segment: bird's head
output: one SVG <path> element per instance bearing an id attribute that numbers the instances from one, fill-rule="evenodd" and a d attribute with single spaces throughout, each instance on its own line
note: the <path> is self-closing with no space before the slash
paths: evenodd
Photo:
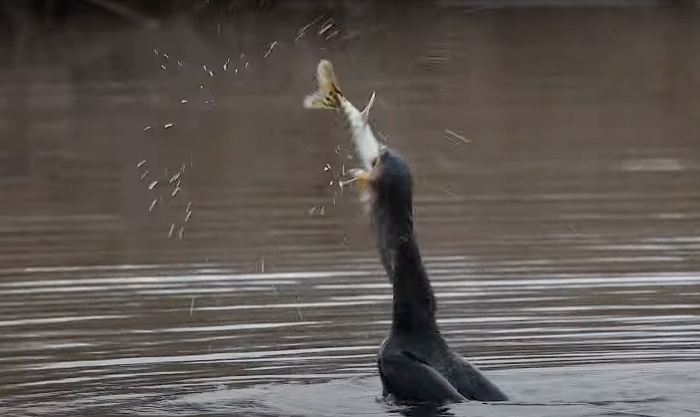
<path id="1" fill-rule="evenodd" d="M 404 159 L 396 150 L 385 147 L 380 150 L 379 156 L 374 160 L 372 168 L 368 171 L 362 170 L 356 171 L 355 176 L 360 185 L 362 199 L 365 203 L 375 225 L 381 230 L 387 227 L 394 228 L 401 228 L 407 224 L 412 224 L 412 176 L 410 168 Z"/>

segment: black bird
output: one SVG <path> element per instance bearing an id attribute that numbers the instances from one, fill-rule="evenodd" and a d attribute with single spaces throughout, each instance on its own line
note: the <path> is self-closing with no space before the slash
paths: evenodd
<path id="1" fill-rule="evenodd" d="M 503 401 L 509 398 L 474 366 L 450 350 L 436 323 L 436 300 L 427 274 L 423 264 L 414 232 L 413 219 L 412 175 L 409 166 L 396 150 L 384 147 L 373 163 L 372 170 L 359 172 L 356 177 L 360 181 L 363 195 L 368 205 L 372 228 L 375 233 L 379 255 L 393 288 L 393 308 L 391 329 L 389 335 L 381 344 L 378 355 L 378 366 L 383 388 L 383 396 L 398 403 L 409 404 L 421 403 L 439 405 L 470 400 L 485 401 Z"/>

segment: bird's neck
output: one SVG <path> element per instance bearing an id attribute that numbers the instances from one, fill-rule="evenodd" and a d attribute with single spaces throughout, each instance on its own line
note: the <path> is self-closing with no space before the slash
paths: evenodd
<path id="1" fill-rule="evenodd" d="M 384 239 L 385 245 L 382 249 L 382 260 L 393 287 L 393 309 L 392 332 L 426 332 L 437 333 L 438 329 L 435 318 L 436 304 L 434 294 L 427 274 L 424 267 L 419 249 L 415 239 L 412 219 L 410 215 L 404 218 L 398 218 L 386 226 Z"/>

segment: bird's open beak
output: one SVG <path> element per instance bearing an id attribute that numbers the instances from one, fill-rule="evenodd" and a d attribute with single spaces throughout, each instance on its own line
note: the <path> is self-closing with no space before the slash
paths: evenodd
<path id="1" fill-rule="evenodd" d="M 365 190 L 368 184 L 372 182 L 376 173 L 378 166 L 380 162 L 380 158 L 377 158 L 374 165 L 370 170 L 358 169 L 354 170 L 353 176 L 358 183 L 361 190 Z"/>
<path id="2" fill-rule="evenodd" d="M 359 186 L 361 190 L 365 190 L 367 186 L 368 182 L 370 182 L 371 181 L 372 171 L 362 170 L 364 169 L 359 169 L 354 172 L 354 177 L 358 183 Z"/>

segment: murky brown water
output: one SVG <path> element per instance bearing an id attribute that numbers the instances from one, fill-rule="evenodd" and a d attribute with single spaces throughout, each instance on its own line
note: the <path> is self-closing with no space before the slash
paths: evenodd
<path id="1" fill-rule="evenodd" d="M 418 235 L 438 294 L 440 323 L 451 345 L 484 369 L 514 400 L 500 405 L 463 404 L 449 408 L 457 416 L 697 416 L 700 385 L 700 108 L 700 17 L 642 10 L 421 14 L 394 12 L 335 20 L 342 32 L 318 34 L 322 19 L 295 41 L 299 30 L 315 16 L 249 16 L 194 23 L 180 19 L 152 32 L 98 21 L 57 31 L 36 28 L 3 41 L 1 70 L 0 239 L 0 415 L 133 415 L 348 416 L 393 415 L 396 410 L 374 402 L 381 389 L 375 368 L 375 350 L 388 329 L 390 289 L 380 269 L 353 192 L 334 185 L 347 161 L 342 124 L 329 113 L 303 111 L 300 99 L 314 88 L 313 71 L 320 56 L 334 60 L 346 92 L 360 106 L 376 88 L 375 126 L 415 167 Z"/>

